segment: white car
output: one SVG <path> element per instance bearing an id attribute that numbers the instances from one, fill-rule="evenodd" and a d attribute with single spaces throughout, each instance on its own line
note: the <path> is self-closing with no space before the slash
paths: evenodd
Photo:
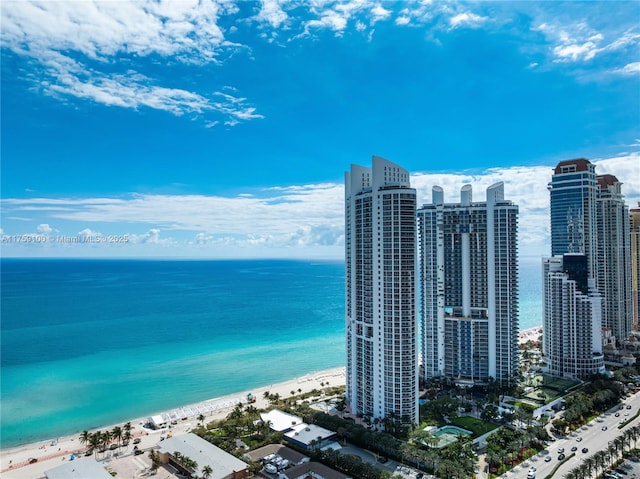
<path id="1" fill-rule="evenodd" d="M 278 469 L 272 464 L 266 464 L 264 467 L 265 471 L 268 473 L 272 474 L 276 474 L 278 471 Z"/>

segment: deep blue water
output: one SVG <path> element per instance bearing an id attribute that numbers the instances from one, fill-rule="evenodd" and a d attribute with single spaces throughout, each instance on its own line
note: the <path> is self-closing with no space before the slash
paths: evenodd
<path id="1" fill-rule="evenodd" d="M 287 380 L 312 372 L 344 365 L 344 263 L 267 260 L 225 261 L 53 260 L 1 259 L 1 281 L 1 448 L 104 426 L 180 406 Z M 540 324 L 540 293 L 539 264 L 520 274 L 521 329 Z"/>

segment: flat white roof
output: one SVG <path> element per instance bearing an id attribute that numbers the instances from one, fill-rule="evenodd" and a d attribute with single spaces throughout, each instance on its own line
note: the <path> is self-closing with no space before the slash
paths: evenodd
<path id="1" fill-rule="evenodd" d="M 179 452 L 195 461 L 198 465 L 198 469 L 197 473 L 200 474 L 204 466 L 209 465 L 214 472 L 209 479 L 225 478 L 234 472 L 242 471 L 248 468 L 247 464 L 239 459 L 205 440 L 193 433 L 187 433 L 169 438 L 159 443 L 160 447 L 159 453 L 168 453 L 172 456 L 174 452 Z"/>
<path id="2" fill-rule="evenodd" d="M 274 409 L 266 413 L 261 413 L 261 419 L 265 422 L 269 421 L 271 424 L 271 429 L 278 432 L 281 432 L 289 430 L 303 423 L 302 418 L 279 410 Z"/>
<path id="3" fill-rule="evenodd" d="M 333 436 L 336 433 L 316 425 L 310 425 L 303 423 L 294 428 L 294 429 L 284 434 L 285 437 L 290 438 L 298 442 L 309 446 L 314 441 L 327 439 Z"/>
<path id="4" fill-rule="evenodd" d="M 68 461 L 61 465 L 45 471 L 44 472 L 46 479 L 112 479 L 112 476 L 106 471 L 102 465 L 92 458 L 81 458 Z"/>

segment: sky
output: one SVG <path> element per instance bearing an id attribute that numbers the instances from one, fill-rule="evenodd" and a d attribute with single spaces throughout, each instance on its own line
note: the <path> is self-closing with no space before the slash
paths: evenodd
<path id="1" fill-rule="evenodd" d="M 640 2 L 478 2 L 346 0 L 178 1 L 109 0 L 57 1 L 4 0 L 1 9 L 1 257 L 278 258 L 341 259 L 344 254 L 344 174 L 352 164 L 371 165 L 371 156 L 381 156 L 409 170 L 420 204 L 430 202 L 433 185 L 443 186 L 446 201 L 458 201 L 461 186 L 472 184 L 475 201 L 484 201 L 486 187 L 498 181 L 505 182 L 505 197 L 519 205 L 519 252 L 524 259 L 549 255 L 548 183 L 554 166 L 561 160 L 583 157 L 595 162 L 597 174 L 614 174 L 621 182 L 627 205 L 636 207 L 640 198 Z"/>

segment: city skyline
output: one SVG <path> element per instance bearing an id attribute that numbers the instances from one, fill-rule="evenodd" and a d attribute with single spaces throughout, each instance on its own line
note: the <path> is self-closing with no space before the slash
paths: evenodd
<path id="1" fill-rule="evenodd" d="M 627 204 L 633 208 L 640 199 L 640 134 L 637 107 L 640 78 L 638 13 L 637 2 L 539 3 L 373 2 L 263 2 L 154 3 L 121 1 L 115 10 L 110 2 L 5 2 L 1 11 L 2 31 L 2 256 L 169 257 L 288 257 L 342 259 L 344 251 L 343 186 L 339 172 L 375 154 L 403 165 L 409 172 L 421 207 L 436 183 L 449 192 L 469 183 L 478 192 L 501 180 L 520 209 L 520 255 L 535 258 L 549 254 L 548 182 L 555 163 L 582 156 L 596 164 L 599 173 L 617 175 Z M 103 237 L 127 240 L 121 243 L 72 242 Z M 27 238 L 46 238 L 46 244 L 26 243 Z"/>

